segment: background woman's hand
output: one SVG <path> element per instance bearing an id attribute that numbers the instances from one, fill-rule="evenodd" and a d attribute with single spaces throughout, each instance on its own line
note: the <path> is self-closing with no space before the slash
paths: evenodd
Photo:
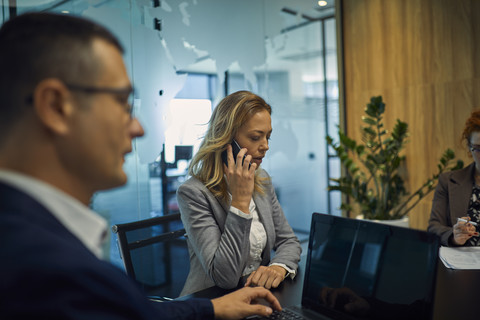
<path id="1" fill-rule="evenodd" d="M 459 245 L 464 245 L 467 240 L 474 236 L 478 236 L 479 234 L 476 230 L 475 226 L 467 222 L 461 221 L 457 221 L 457 222 L 453 227 L 453 240 L 454 244 Z M 462 219 L 464 219 L 468 221 L 470 221 L 470 217 L 462 217 Z"/>
<path id="2" fill-rule="evenodd" d="M 269 289 L 278 287 L 279 285 L 284 279 L 287 273 L 287 270 L 280 266 L 275 265 L 271 266 L 261 266 L 255 271 L 250 274 L 246 281 L 245 286 L 260 286 Z"/>
<path id="3" fill-rule="evenodd" d="M 252 197 L 254 189 L 254 182 L 255 172 L 257 165 L 256 163 L 251 163 L 252 159 L 252 155 L 247 155 L 244 160 L 242 166 L 242 159 L 247 152 L 247 148 L 242 148 L 238 154 L 235 162 L 233 158 L 232 146 L 228 144 L 227 153 L 228 166 L 224 164 L 224 170 L 231 194 L 232 194 L 232 201 L 231 205 L 245 213 L 249 213 L 249 209 L 250 201 Z"/>

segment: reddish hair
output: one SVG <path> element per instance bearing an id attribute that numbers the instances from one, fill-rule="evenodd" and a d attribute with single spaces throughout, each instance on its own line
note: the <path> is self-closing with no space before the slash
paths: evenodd
<path id="1" fill-rule="evenodd" d="M 480 110 L 476 111 L 473 111 L 470 116 L 466 121 L 464 130 L 462 134 L 462 138 L 466 141 L 467 146 L 470 146 L 470 139 L 473 132 L 480 132 Z"/>

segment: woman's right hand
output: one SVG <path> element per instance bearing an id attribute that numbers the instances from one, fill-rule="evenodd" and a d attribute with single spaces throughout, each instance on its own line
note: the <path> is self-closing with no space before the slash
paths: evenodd
<path id="1" fill-rule="evenodd" d="M 453 240 L 454 244 L 459 245 L 464 245 L 467 240 L 474 236 L 479 236 L 479 234 L 476 230 L 476 227 L 470 223 L 458 220 L 456 224 L 453 227 Z M 470 221 L 470 217 L 462 217 L 462 219 L 464 219 L 468 221 Z"/>
<path id="2" fill-rule="evenodd" d="M 252 159 L 252 155 L 247 155 L 244 160 L 242 166 L 242 160 L 247 151 L 246 147 L 241 149 L 237 156 L 236 163 L 233 158 L 232 147 L 229 143 L 227 147 L 227 154 L 228 166 L 224 164 L 224 171 L 230 191 L 232 195 L 232 201 L 231 205 L 245 213 L 249 214 L 249 207 L 254 189 L 254 182 L 255 172 L 257 165 L 256 163 L 251 163 Z"/>

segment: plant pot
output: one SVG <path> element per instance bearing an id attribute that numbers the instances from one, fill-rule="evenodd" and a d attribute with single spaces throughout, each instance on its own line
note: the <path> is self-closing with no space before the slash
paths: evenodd
<path id="1" fill-rule="evenodd" d="M 368 220 L 370 221 L 385 224 L 402 227 L 409 228 L 409 217 L 407 216 L 404 217 L 400 219 L 388 220 Z M 363 216 L 364 215 L 359 215 L 355 218 L 358 219 L 364 219 Z"/>

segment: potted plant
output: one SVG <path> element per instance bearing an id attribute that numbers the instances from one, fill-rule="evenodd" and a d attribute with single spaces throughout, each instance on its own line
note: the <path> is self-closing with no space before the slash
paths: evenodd
<path id="1" fill-rule="evenodd" d="M 455 154 L 451 149 L 447 149 L 441 157 L 437 166 L 438 170 L 433 176 L 429 178 L 414 192 L 410 193 L 406 190 L 403 177 L 398 172 L 405 160 L 405 156 L 401 154 L 409 136 L 407 123 L 403 122 L 398 119 L 391 133 L 386 130 L 383 123 L 383 115 L 386 109 L 381 96 L 372 97 L 365 110 L 366 115 L 362 116 L 362 120 L 366 125 L 362 127 L 362 141 L 358 142 L 350 138 L 339 129 L 339 142 L 334 142 L 331 137 L 327 136 L 327 142 L 335 151 L 345 169 L 345 175 L 337 179 L 331 179 L 335 184 L 327 188 L 331 190 L 337 190 L 346 195 L 347 201 L 342 203 L 341 209 L 363 215 L 364 219 L 379 220 L 403 219 L 419 202 L 423 198 L 433 190 L 440 174 L 445 171 L 463 168 L 463 161 L 459 160 L 454 163 Z"/>

